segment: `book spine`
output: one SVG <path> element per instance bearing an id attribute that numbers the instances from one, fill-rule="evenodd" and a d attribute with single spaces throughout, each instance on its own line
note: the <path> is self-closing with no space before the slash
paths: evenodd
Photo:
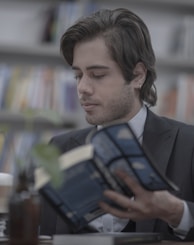
<path id="1" fill-rule="evenodd" d="M 102 163 L 96 155 L 95 157 L 95 161 L 94 161 L 97 168 L 101 174 L 102 178 L 103 177 L 105 181 L 111 189 L 116 191 L 120 193 L 123 193 L 123 190 L 116 180 L 115 178 L 108 168 Z"/>

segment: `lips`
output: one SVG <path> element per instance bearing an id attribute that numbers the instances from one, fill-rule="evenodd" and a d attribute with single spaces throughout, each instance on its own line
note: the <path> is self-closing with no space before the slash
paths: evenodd
<path id="1" fill-rule="evenodd" d="M 86 111 L 90 111 L 94 109 L 97 105 L 97 103 L 91 102 L 81 102 L 81 104 L 82 108 Z"/>
<path id="2" fill-rule="evenodd" d="M 98 104 L 89 104 L 91 103 L 87 104 L 89 103 L 84 104 L 86 103 L 82 104 L 82 106 L 85 111 L 89 111 L 94 109 L 97 105 Z"/>

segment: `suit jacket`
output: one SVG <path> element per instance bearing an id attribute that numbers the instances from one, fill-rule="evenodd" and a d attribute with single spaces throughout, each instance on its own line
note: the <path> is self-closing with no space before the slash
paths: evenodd
<path id="1" fill-rule="evenodd" d="M 174 194 L 180 198 L 186 200 L 193 218 L 194 216 L 194 127 L 177 121 L 162 117 L 159 117 L 148 109 L 148 113 L 146 119 L 143 137 L 143 146 L 153 157 L 155 164 L 157 164 L 161 171 L 176 184 L 180 187 L 180 192 Z M 49 235 L 65 233 L 70 233 L 72 232 L 62 219 L 56 215 L 55 211 L 51 208 L 49 204 L 43 200 L 40 225 L 40 234 Z M 58 135 L 52 139 L 52 143 L 56 144 L 63 153 L 77 146 L 84 144 L 87 136 L 94 127 L 90 127 L 85 129 L 77 130 L 64 134 Z M 137 222 L 131 222 L 125 227 L 124 231 L 151 232 L 159 232 L 163 233 L 165 239 L 176 239 L 172 231 L 166 223 L 160 220 L 152 219 L 154 220 L 149 220 Z M 194 231 L 192 228 L 186 239 L 190 240 L 194 239 Z M 88 232 L 91 230 L 87 229 L 82 232 Z"/>

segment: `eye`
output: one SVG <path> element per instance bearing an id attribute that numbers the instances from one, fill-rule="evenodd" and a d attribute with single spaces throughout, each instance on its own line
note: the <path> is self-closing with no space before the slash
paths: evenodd
<path id="1" fill-rule="evenodd" d="M 78 81 L 82 78 L 82 74 L 75 74 L 74 77 L 76 81 Z"/>
<path id="2" fill-rule="evenodd" d="M 100 79 L 104 77 L 106 75 L 103 73 L 104 74 L 100 73 L 92 73 L 93 78 L 98 79 Z"/>

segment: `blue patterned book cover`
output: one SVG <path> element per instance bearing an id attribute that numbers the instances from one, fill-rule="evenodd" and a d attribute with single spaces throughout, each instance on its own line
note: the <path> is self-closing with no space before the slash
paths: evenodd
<path id="1" fill-rule="evenodd" d="M 101 200 L 105 201 L 116 207 L 116 204 L 106 199 L 102 193 L 108 188 L 129 196 L 133 196 L 131 190 L 119 179 L 115 176 L 115 170 L 119 169 L 123 170 L 135 178 L 141 183 L 143 187 L 151 191 L 158 190 L 173 190 L 178 191 L 178 188 L 169 180 L 161 174 L 145 151 L 139 143 L 136 137 L 130 127 L 127 123 L 110 125 L 99 130 L 91 132 L 88 137 L 85 145 L 76 148 L 62 155 L 59 160 L 61 170 L 64 176 L 62 185 L 57 189 L 52 186 L 48 175 L 40 168 L 36 170 L 36 187 L 43 196 L 66 222 L 71 226 L 74 231 L 78 231 L 85 227 L 89 222 L 104 214 L 98 204 Z"/>

